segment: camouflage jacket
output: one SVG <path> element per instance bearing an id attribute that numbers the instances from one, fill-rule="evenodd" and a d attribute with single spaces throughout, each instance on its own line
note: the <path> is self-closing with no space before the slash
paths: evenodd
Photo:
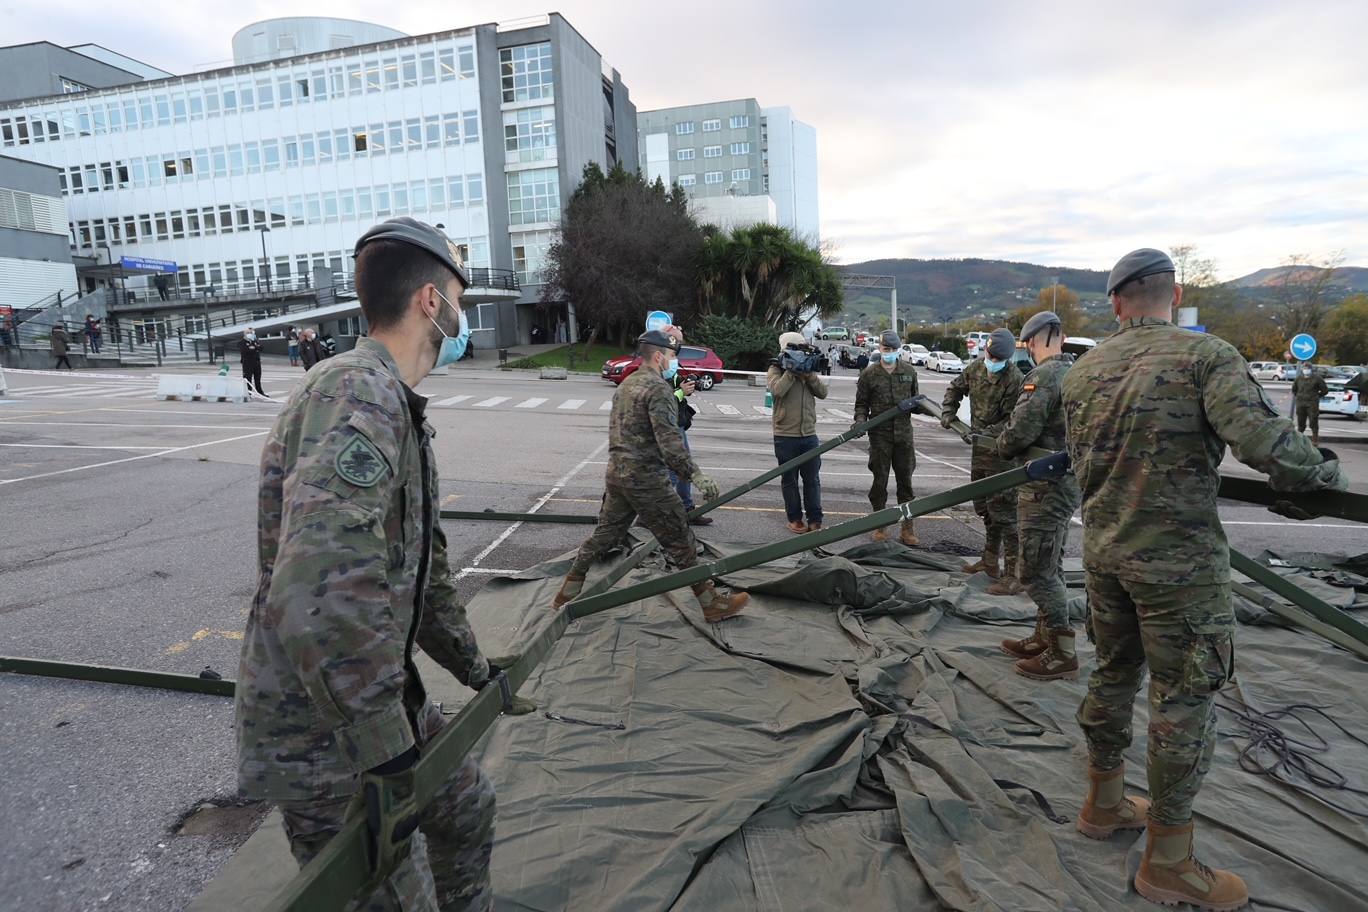
<path id="1" fill-rule="evenodd" d="M 670 383 L 658 372 L 642 366 L 623 381 L 614 396 L 609 428 L 609 456 L 605 481 L 624 487 L 641 488 L 668 484 L 667 466 L 680 478 L 691 478 L 698 470 L 685 446 L 678 424 L 677 402 Z"/>
<path id="2" fill-rule="evenodd" d="M 1286 418 L 1280 417 L 1234 347 L 1217 337 L 1182 329 L 1155 318 L 1128 319 L 1119 331 L 1077 361 L 1063 378 L 1063 400 L 1072 466 L 1083 493 L 1084 562 L 1087 569 L 1133 581 L 1168 584 L 1218 584 L 1229 580 L 1229 548 L 1217 514 L 1218 469 L 1228 444 L 1238 460 L 1269 476 L 1273 488 L 1292 492 L 1347 487 L 1337 461 L 1327 461 Z"/>
<path id="3" fill-rule="evenodd" d="M 1318 403 L 1320 398 L 1328 394 L 1329 390 L 1322 372 L 1310 367 L 1306 372 L 1299 371 L 1292 384 L 1292 392 L 1295 400 L 1299 405 L 1308 406 Z"/>
<path id="4" fill-rule="evenodd" d="M 382 344 L 363 338 L 354 350 L 325 361 L 309 372 L 277 419 L 262 453 L 259 495 L 258 581 L 245 632 L 236 692 L 236 728 L 239 786 L 245 796 L 280 800 L 341 796 L 355 792 L 357 775 L 399 755 L 433 729 L 429 703 L 412 658 L 414 642 L 465 684 L 479 685 L 489 673 L 450 579 L 444 534 L 438 521 L 437 478 L 423 400 L 403 384 L 394 361 Z"/>
<path id="5" fill-rule="evenodd" d="M 970 427 L 974 430 L 995 433 L 1010 417 L 1023 385 L 1023 376 L 1011 363 L 995 374 L 988 371 L 984 358 L 976 358 L 958 375 L 951 381 L 942 401 L 942 416 L 955 416 L 963 397 L 967 394 L 971 405 Z"/>
<path id="6" fill-rule="evenodd" d="M 860 373 L 857 383 L 854 417 L 855 422 L 859 423 L 877 416 L 902 401 L 918 395 L 918 378 L 914 367 L 908 362 L 900 358 L 892 372 L 886 370 L 878 359 L 874 360 Z M 912 435 L 911 418 L 909 414 L 899 414 L 870 432 L 874 438 L 890 434 Z"/>
<path id="7" fill-rule="evenodd" d="M 997 439 L 997 454 L 1004 459 L 1023 456 L 1027 449 L 1034 447 L 1055 451 L 1063 450 L 1066 445 L 1065 419 L 1061 401 L 1063 378 L 1074 361 L 1070 355 L 1056 355 L 1041 362 L 1024 379 L 1021 392 L 1006 425 L 999 433 Z M 1022 486 L 1022 491 L 1040 493 L 1060 484 L 1077 485 L 1071 475 L 1063 478 L 1031 482 Z"/>

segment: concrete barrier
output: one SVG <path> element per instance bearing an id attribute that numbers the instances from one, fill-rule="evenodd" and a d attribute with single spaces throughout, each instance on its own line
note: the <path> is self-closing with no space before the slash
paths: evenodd
<path id="1" fill-rule="evenodd" d="M 156 396 L 158 400 L 184 400 L 222 401 L 241 403 L 248 400 L 248 391 L 246 382 L 243 378 L 212 375 L 164 375 L 159 378 Z"/>
<path id="2" fill-rule="evenodd" d="M 568 379 L 568 372 L 567 368 L 559 367 L 542 367 L 540 373 L 540 379 L 547 380 L 564 380 Z"/>

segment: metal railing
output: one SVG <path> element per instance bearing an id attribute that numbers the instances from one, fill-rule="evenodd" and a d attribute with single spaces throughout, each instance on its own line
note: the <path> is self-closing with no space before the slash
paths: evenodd
<path id="1" fill-rule="evenodd" d="M 514 291 L 520 290 L 516 273 L 512 270 L 498 269 L 479 267 L 468 268 L 472 283 L 472 287 L 487 288 Z"/>
<path id="2" fill-rule="evenodd" d="M 263 278 L 212 284 L 186 289 L 177 287 L 167 288 L 167 299 L 162 299 L 155 288 L 148 288 L 146 298 L 139 297 L 118 303 L 119 308 L 142 310 L 174 309 L 201 302 L 231 302 L 274 299 L 326 291 L 330 288 L 336 290 L 351 288 L 351 278 L 341 278 L 330 286 L 315 286 L 307 275 L 293 278 L 267 281 Z"/>

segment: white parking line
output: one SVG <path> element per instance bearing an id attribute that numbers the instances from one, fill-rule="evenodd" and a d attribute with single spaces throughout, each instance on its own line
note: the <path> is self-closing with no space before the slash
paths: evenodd
<path id="1" fill-rule="evenodd" d="M 131 451 L 136 450 L 158 450 L 163 448 L 156 446 L 102 446 L 78 445 L 0 443 L 0 447 L 21 448 L 62 449 L 109 450 Z"/>
<path id="2" fill-rule="evenodd" d="M 768 417 L 772 417 L 772 409 L 764 406 L 756 405 L 751 407 L 762 416 Z"/>
<path id="3" fill-rule="evenodd" d="M 840 419 L 850 421 L 854 420 L 853 414 L 831 408 L 824 409 L 828 414 Z"/>
<path id="4" fill-rule="evenodd" d="M 722 414 L 730 416 L 738 416 L 742 413 L 736 407 L 728 404 L 719 403 L 715 403 L 715 408 Z"/>
<path id="5" fill-rule="evenodd" d="M 470 395 L 459 395 L 440 400 L 430 403 L 436 406 L 446 406 L 458 404 L 472 398 Z"/>
<path id="6" fill-rule="evenodd" d="M 519 403 L 514 407 L 518 408 L 535 408 L 543 404 L 549 400 L 545 398 L 531 398 Z"/>
<path id="7" fill-rule="evenodd" d="M 509 400 L 512 397 L 496 396 L 474 403 L 472 407 L 479 408 L 491 408 Z"/>
<path id="8" fill-rule="evenodd" d="M 167 455 L 198 448 L 263 436 L 270 431 L 265 430 L 243 435 L 195 444 L 159 450 L 155 452 L 99 463 L 8 479 L 0 479 L 0 485 L 4 485 L 105 467 Z"/>
<path id="9" fill-rule="evenodd" d="M 558 407 L 558 409 L 565 410 L 576 410 L 583 406 L 586 400 L 578 399 L 572 399 L 562 402 Z"/>
<path id="10" fill-rule="evenodd" d="M 709 464 L 704 467 L 707 472 L 725 472 L 742 473 L 751 476 L 758 474 L 754 467 L 734 467 L 716 466 Z M 866 471 L 853 473 L 849 472 L 831 472 L 824 470 L 821 473 L 823 477 L 829 476 L 840 477 L 870 478 L 870 473 Z M 948 478 L 959 479 L 960 476 L 943 474 L 928 474 L 918 471 L 914 471 L 914 478 Z M 608 465 L 608 461 L 596 461 L 588 463 L 590 465 Z"/>

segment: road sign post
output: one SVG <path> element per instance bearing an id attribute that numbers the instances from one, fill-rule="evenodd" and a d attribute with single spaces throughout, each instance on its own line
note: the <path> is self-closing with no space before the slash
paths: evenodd
<path id="1" fill-rule="evenodd" d="M 1289 351 L 1299 361 L 1310 361 L 1317 354 L 1318 344 L 1314 337 L 1306 333 L 1301 333 L 1294 336 L 1289 342 Z"/>

